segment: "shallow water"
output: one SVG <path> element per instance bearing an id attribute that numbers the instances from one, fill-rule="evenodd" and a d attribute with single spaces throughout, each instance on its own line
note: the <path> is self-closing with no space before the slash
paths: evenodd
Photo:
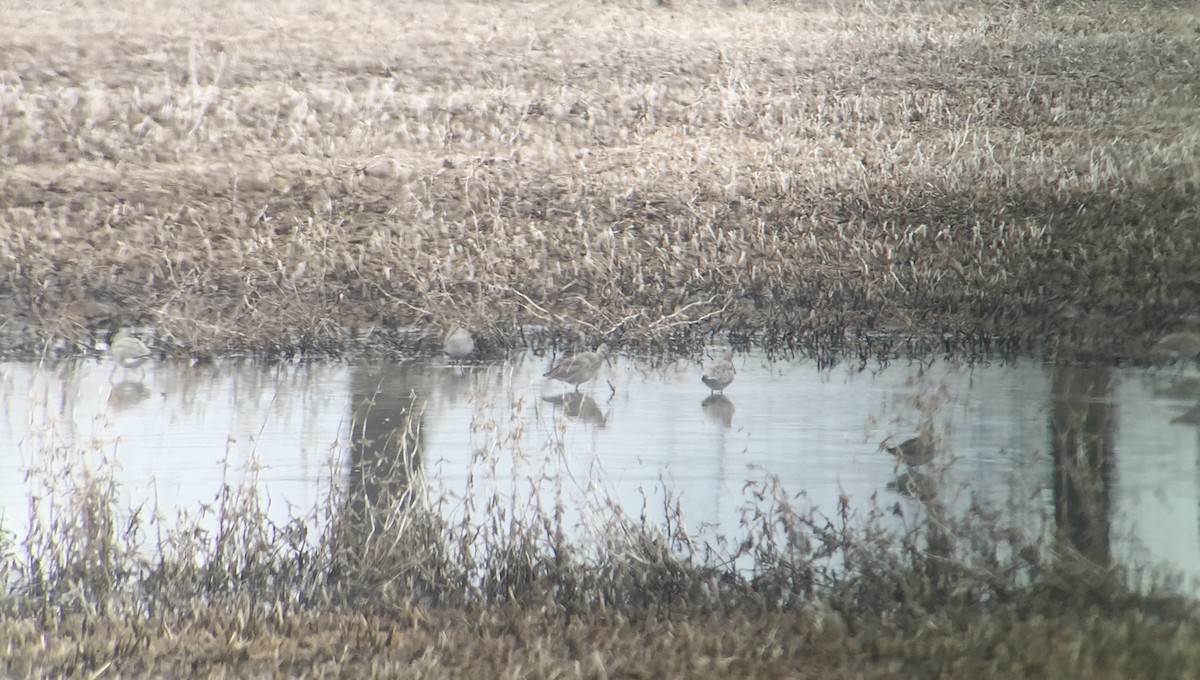
<path id="1" fill-rule="evenodd" d="M 1080 498 L 1055 470 L 1052 441 L 1076 416 L 1093 419 L 1075 429 L 1107 431 L 1111 444 L 1108 463 L 1098 474 L 1102 557 L 1160 565 L 1200 579 L 1200 429 L 1177 420 L 1200 400 L 1200 381 L 1138 370 L 1049 367 L 1034 361 L 966 367 L 941 362 L 900 364 L 863 371 L 845 366 L 823 371 L 807 360 L 768 362 L 761 352 L 736 355 L 737 378 L 721 398 L 701 384 L 699 364 L 618 357 L 581 393 L 541 377 L 553 358 L 522 354 L 509 361 L 454 367 L 440 360 L 381 364 L 295 364 L 271 366 L 226 361 L 197 367 L 164 361 L 137 373 L 86 360 L 55 365 L 0 364 L 4 419 L 0 426 L 0 511 L 5 532 L 20 539 L 30 527 L 30 496 L 55 497 L 66 469 L 77 478 L 102 470 L 114 476 L 126 505 L 155 511 L 160 518 L 201 517 L 225 485 L 254 485 L 270 502 L 268 514 L 279 523 L 312 514 L 329 496 L 331 482 L 352 492 L 363 457 L 398 456 L 396 428 L 412 430 L 408 451 L 418 450 L 425 485 L 450 516 L 461 516 L 468 492 L 478 514 L 492 493 L 517 500 L 516 507 L 564 501 L 570 524 L 589 521 L 615 504 L 630 516 L 662 520 L 665 491 L 681 506 L 692 534 L 704 539 L 737 535 L 744 510 L 754 499 L 746 483 L 777 478 L 798 504 L 834 517 L 843 499 L 861 518 L 873 504 L 914 517 L 922 504 L 897 490 L 897 465 L 879 444 L 913 435 L 926 411 L 946 453 L 927 474 L 940 498 L 957 508 L 980 498 L 1035 534 L 1044 515 L 1070 525 Z"/>

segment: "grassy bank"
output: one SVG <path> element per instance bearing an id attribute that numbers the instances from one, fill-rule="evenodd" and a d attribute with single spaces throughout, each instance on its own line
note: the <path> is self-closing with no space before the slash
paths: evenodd
<path id="1" fill-rule="evenodd" d="M 226 350 L 335 352 L 361 344 L 378 351 L 419 350 L 395 329 L 467 321 L 493 350 L 521 342 L 525 324 L 545 325 L 574 339 L 655 348 L 686 345 L 717 331 L 823 352 L 856 337 L 850 351 L 888 351 L 862 339 L 874 331 L 893 331 L 969 348 L 1063 343 L 1107 358 L 1140 354 L 1145 340 L 1200 304 L 1196 241 L 1198 166 L 1197 12 L 1163 5 L 768 5 L 674 4 L 670 7 L 569 3 L 353 4 L 282 0 L 195 8 L 187 3 L 82 3 L 64 11 L 11 1 L 2 10 L 0 174 L 1 349 L 10 354 L 81 351 L 118 325 L 151 325 L 164 352 L 205 355 Z"/>
<path id="2" fill-rule="evenodd" d="M 887 625 L 882 631 L 854 632 L 839 621 L 821 626 L 789 614 L 737 612 L 697 616 L 687 611 L 663 612 L 650 619 L 609 614 L 587 615 L 568 621 L 552 612 L 547 601 L 532 607 L 501 607 L 476 611 L 404 607 L 385 617 L 374 613 L 301 614 L 236 624 L 246 610 L 232 607 L 204 607 L 192 615 L 145 624 L 108 618 L 89 621 L 106 627 L 104 634 L 95 633 L 86 617 L 74 616 L 57 623 L 49 633 L 37 626 L 0 623 L 18 657 L 8 668 L 20 677 L 75 677 L 144 676 L 229 677 L 350 677 L 489 678 L 527 677 L 632 678 L 893 678 L 908 672 L 924 677 L 1037 678 L 1142 678 L 1189 677 L 1197 673 L 1195 624 L 1150 623 L 1133 613 L 1120 621 L 1073 615 L 982 623 L 977 616 L 923 622 L 921 627 Z"/>

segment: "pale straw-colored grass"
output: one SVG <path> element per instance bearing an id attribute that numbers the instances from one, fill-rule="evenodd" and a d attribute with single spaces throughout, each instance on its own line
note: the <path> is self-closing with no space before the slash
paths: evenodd
<path id="1" fill-rule="evenodd" d="M 672 8 L 578 3 L 439 4 L 321 3 L 304 0 L 195 6 L 173 0 L 113 4 L 85 0 L 59 12 L 12 1 L 0 9 L 0 107 L 8 112 L 0 136 L 5 204 L 0 211 L 0 261 L 7 273 L 0 343 L 11 352 L 45 347 L 47 337 L 68 337 L 88 347 L 87 333 L 103 325 L 153 324 L 165 345 L 200 354 L 235 348 L 281 353 L 333 351 L 361 338 L 383 352 L 405 341 L 392 330 L 470 314 L 472 329 L 511 344 L 527 323 L 647 349 L 699 345 L 712 332 L 734 331 L 818 351 L 890 352 L 880 331 L 913 334 L 924 347 L 1014 348 L 1054 337 L 1058 347 L 1111 356 L 1138 352 L 1172 318 L 1200 305 L 1196 247 L 1200 88 L 1195 9 L 1164 6 L 922 3 L 816 5 L 677 3 Z"/>

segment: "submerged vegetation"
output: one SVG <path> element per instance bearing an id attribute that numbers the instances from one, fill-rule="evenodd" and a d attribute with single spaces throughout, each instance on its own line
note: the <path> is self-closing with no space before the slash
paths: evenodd
<path id="1" fill-rule="evenodd" d="M 1194 7 L 953 2 L 788 4 L 352 3 L 305 0 L 210 4 L 84 1 L 53 11 L 20 0 L 0 6 L 0 354 L 31 357 L 92 351 L 120 327 L 151 329 L 153 351 L 179 355 L 442 351 L 445 327 L 469 327 L 477 355 L 500 352 L 540 327 L 585 347 L 693 348 L 714 333 L 833 358 L 892 354 L 901 337 L 915 349 L 985 351 L 1038 347 L 1108 360 L 1149 357 L 1149 339 L 1179 328 L 1200 305 L 1198 225 L 1200 16 Z M 1200 677 L 1200 620 L 1193 604 L 1144 586 L 1102 559 L 1094 524 L 1078 507 L 1035 536 L 976 504 L 953 511 L 928 490 L 932 473 L 908 469 L 897 489 L 914 497 L 894 506 L 847 501 L 825 516 L 766 479 L 749 485 L 741 534 L 713 539 L 692 534 L 677 503 L 634 519 L 598 492 L 577 527 L 561 495 L 503 496 L 450 513 L 420 484 L 420 432 L 357 413 L 348 464 L 315 516 L 273 523 L 255 486 L 226 485 L 210 505 L 169 519 L 150 506 L 128 510 L 104 464 L 88 475 L 65 459 L 33 472 L 29 532 L 0 534 L 0 669 L 14 677 L 196 676 L 643 677 Z M 1111 429 L 1112 414 L 1100 403 L 1081 413 L 1057 404 L 1055 484 L 1085 508 L 1105 467 L 1104 448 L 1080 429 Z M 1090 390 L 1062 376 L 1062 390 Z"/>
<path id="2" fill-rule="evenodd" d="M 413 340 L 396 329 L 437 327 L 443 318 L 469 326 L 491 352 L 518 343 L 529 326 L 552 328 L 579 343 L 678 349 L 716 331 L 835 356 L 887 352 L 893 337 L 908 335 L 921 347 L 1009 348 L 1042 342 L 1108 358 L 1145 355 L 1146 341 L 1200 305 L 1196 239 L 1198 167 L 1197 15 L 1193 7 L 1019 3 L 766 4 L 670 3 L 670 8 L 571 2 L 363 4 L 333 9 L 324 2 L 289 0 L 200 8 L 184 3 L 84 3 L 64 13 L 10 2 L 0 32 L 7 48 L 0 57 L 2 281 L 0 347 L 9 354 L 91 350 L 97 333 L 131 325 L 152 327 L 164 353 L 204 355 L 225 351 L 337 353 L 358 345 L 379 352 L 410 351 Z"/>

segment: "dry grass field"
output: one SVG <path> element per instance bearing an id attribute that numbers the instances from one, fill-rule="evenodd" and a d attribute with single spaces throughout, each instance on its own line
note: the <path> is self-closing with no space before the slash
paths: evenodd
<path id="1" fill-rule="evenodd" d="M 337 3 L 296 0 L 206 3 L 84 0 L 57 5 L 7 0 L 0 15 L 0 272 L 0 349 L 11 355 L 86 350 L 121 324 L 152 325 L 165 352 L 337 352 L 356 343 L 391 352 L 408 342 L 396 329 L 441 327 L 461 319 L 496 349 L 520 342 L 522 327 L 544 326 L 570 340 L 652 348 L 679 347 L 717 331 L 818 351 L 891 331 L 961 346 L 1067 346 L 1108 358 L 1142 355 L 1145 339 L 1200 306 L 1197 187 L 1200 182 L 1200 18 L 1194 8 L 1116 4 L 851 3 L 645 6 L 634 3 Z"/>
<path id="2" fill-rule="evenodd" d="M 436 351 L 410 330 L 469 325 L 489 351 L 529 341 L 533 326 L 566 341 L 660 350 L 692 348 L 714 333 L 822 354 L 888 353 L 901 346 L 982 352 L 1032 349 L 1112 360 L 1143 358 L 1147 340 L 1200 310 L 1200 77 L 1200 10 L 1160 4 L 1013 2 L 653 3 L 107 0 L 0 0 L 0 356 L 81 354 L 122 325 L 152 326 L 156 351 L 182 355 Z M 45 526 L 18 542 L 0 533 L 0 674 L 9 677 L 1149 678 L 1200 677 L 1200 617 L 1194 602 L 1129 588 L 1126 576 L 1007 529 L 995 516 L 942 517 L 933 502 L 906 536 L 850 530 L 850 518 L 800 515 L 770 489 L 723 560 L 691 542 L 668 507 L 666 527 L 617 517 L 595 526 L 590 547 L 568 542 L 553 498 L 483 528 L 451 524 L 409 496 L 365 510 L 331 497 L 319 536 L 271 523 L 262 508 L 230 488 L 206 511 L 221 520 L 213 533 L 118 511 L 118 492 L 102 479 L 87 479 Z"/>

